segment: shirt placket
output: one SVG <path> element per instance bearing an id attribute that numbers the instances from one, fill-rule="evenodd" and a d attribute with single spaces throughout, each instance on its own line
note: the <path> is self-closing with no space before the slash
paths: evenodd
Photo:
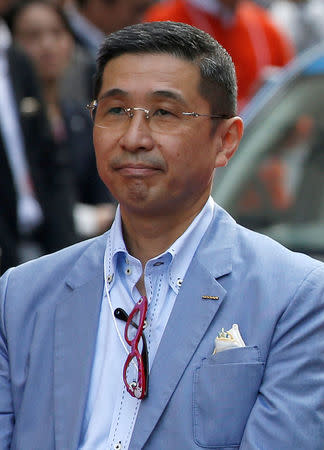
<path id="1" fill-rule="evenodd" d="M 128 448 L 137 416 L 141 401 L 130 396 L 123 384 L 120 396 L 121 400 L 117 408 L 115 408 L 109 441 L 108 449 L 119 450 L 123 450 Z M 159 262 L 155 265 L 151 265 L 145 276 L 145 281 L 149 303 L 149 308 L 147 316 L 147 325 L 145 329 L 145 333 L 147 337 L 148 350 L 150 367 L 152 363 L 150 356 L 153 357 L 150 346 L 151 342 L 150 336 L 154 327 L 154 321 L 158 303 L 160 299 L 160 291 L 152 288 L 155 285 L 162 283 L 162 279 L 165 275 L 165 270 L 164 263 Z M 129 277 L 129 289 L 134 292 L 134 279 L 130 280 L 134 274 L 134 267 L 126 256 L 125 263 L 121 269 L 126 278 Z"/>
<path id="2" fill-rule="evenodd" d="M 117 398 L 120 398 L 120 402 L 115 406 L 110 433 L 108 441 L 108 450 L 123 450 L 128 448 L 140 404 L 141 401 L 129 395 L 122 381 L 120 385 L 120 392 Z M 136 293 L 135 285 L 139 275 L 139 268 L 134 260 L 126 255 L 123 256 L 120 260 L 119 275 L 127 287 L 127 292 L 132 299 L 134 304 L 139 300 L 136 298 Z M 130 370 L 135 370 L 131 366 Z M 125 311 L 129 314 L 131 311 Z M 122 371 L 120 375 L 122 378 Z"/>

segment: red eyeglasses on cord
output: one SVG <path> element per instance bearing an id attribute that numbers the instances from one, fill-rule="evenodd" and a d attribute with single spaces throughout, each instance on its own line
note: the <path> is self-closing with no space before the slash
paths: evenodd
<path id="1" fill-rule="evenodd" d="M 144 295 L 136 304 L 128 317 L 127 313 L 122 309 L 118 307 L 114 312 L 115 317 L 124 321 L 126 321 L 124 336 L 126 341 L 131 348 L 125 363 L 123 370 L 123 378 L 126 388 L 130 395 L 138 399 L 144 399 L 148 394 L 148 382 L 149 374 L 148 355 L 146 339 L 143 331 L 145 327 L 145 320 L 148 304 L 147 298 Z M 130 381 L 128 378 L 128 371 L 130 368 L 131 364 L 134 364 L 137 370 L 137 380 Z M 142 338 L 142 353 L 139 352 L 138 345 L 141 338 Z M 135 327 L 136 333 L 134 337 L 130 337 L 133 331 Z"/>

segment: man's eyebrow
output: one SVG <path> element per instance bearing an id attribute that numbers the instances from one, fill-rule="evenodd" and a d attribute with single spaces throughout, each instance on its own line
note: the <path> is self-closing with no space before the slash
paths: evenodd
<path id="1" fill-rule="evenodd" d="M 125 97 L 129 95 L 128 92 L 123 90 L 119 88 L 113 88 L 105 92 L 99 97 L 98 101 L 99 101 L 106 98 L 117 96 L 123 96 Z"/>
<path id="2" fill-rule="evenodd" d="M 173 100 L 185 106 L 187 105 L 186 101 L 182 95 L 176 92 L 168 90 L 159 90 L 151 92 L 148 96 L 153 99 L 163 98 Z M 113 88 L 103 93 L 98 99 L 98 101 L 99 101 L 106 98 L 118 96 L 127 97 L 129 97 L 129 92 L 122 90 L 124 89 L 117 88 Z"/>
<path id="3" fill-rule="evenodd" d="M 188 105 L 183 97 L 183 96 L 173 91 L 165 90 L 156 90 L 158 91 L 154 91 L 151 95 L 152 98 L 157 97 L 162 97 L 176 101 L 184 105 Z"/>

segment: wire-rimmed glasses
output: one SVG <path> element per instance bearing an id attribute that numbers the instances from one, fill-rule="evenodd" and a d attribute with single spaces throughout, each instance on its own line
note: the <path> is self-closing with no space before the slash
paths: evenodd
<path id="1" fill-rule="evenodd" d="M 127 107 L 114 99 L 107 97 L 100 100 L 101 101 L 94 100 L 87 106 L 95 126 L 118 131 L 125 131 L 136 112 L 141 112 L 147 121 L 151 131 L 159 133 L 171 133 L 177 131 L 179 126 L 189 119 L 203 117 L 213 119 L 230 119 L 233 115 L 223 114 L 205 114 L 194 112 L 186 112 L 182 111 L 181 105 L 171 103 L 166 106 L 164 103 L 154 105 L 149 109 L 142 107 Z"/>
<path id="2" fill-rule="evenodd" d="M 126 388 L 130 395 L 138 399 L 144 399 L 148 393 L 148 384 L 149 370 L 147 345 L 144 333 L 146 313 L 148 305 L 147 299 L 144 295 L 136 304 L 128 317 L 127 313 L 122 309 L 118 308 L 113 312 L 116 318 L 126 321 L 124 336 L 127 343 L 131 348 L 123 368 L 123 378 Z M 141 337 L 142 339 L 142 351 L 140 352 L 138 347 Z M 136 380 L 134 378 L 132 370 L 135 366 L 136 372 Z"/>

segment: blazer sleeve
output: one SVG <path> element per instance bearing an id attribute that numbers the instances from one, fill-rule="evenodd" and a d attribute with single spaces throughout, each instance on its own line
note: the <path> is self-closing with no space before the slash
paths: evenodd
<path id="1" fill-rule="evenodd" d="M 275 448 L 279 450 L 289 449 L 300 450 L 308 449 L 317 450 L 323 450 L 324 446 L 324 265 L 314 270 L 306 277 L 298 288 L 291 302 L 278 322 L 273 336 L 272 343 L 258 396 L 247 423 L 240 448 L 242 450 L 254 450 Z"/>
<path id="2" fill-rule="evenodd" d="M 8 275 L 8 271 L 0 280 L 0 446 L 1 450 L 6 450 L 10 448 L 11 439 L 13 430 L 14 422 L 13 404 L 11 395 L 10 374 L 9 366 L 8 349 L 6 336 L 5 315 L 5 295 Z"/>

